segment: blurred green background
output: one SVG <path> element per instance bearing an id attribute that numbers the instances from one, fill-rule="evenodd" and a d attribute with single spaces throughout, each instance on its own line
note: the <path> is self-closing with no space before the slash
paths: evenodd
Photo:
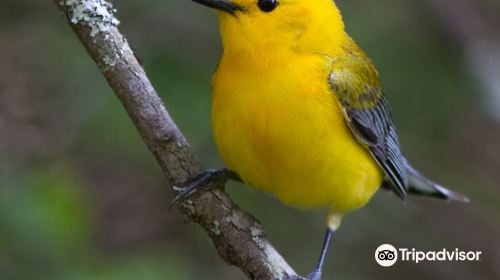
<path id="1" fill-rule="evenodd" d="M 51 1 L 3 0 L 0 4 L 0 279 L 244 279 L 243 273 L 219 259 L 209 239 L 197 225 L 185 223 L 177 211 L 167 210 L 172 195 L 159 168 L 109 87 Z M 495 33 L 470 31 L 468 37 L 453 29 L 431 1 L 409 0 L 339 0 L 349 32 L 370 55 L 378 66 L 395 117 L 404 151 L 415 164 L 431 177 L 471 197 L 471 204 L 451 204 L 417 198 L 402 203 L 393 194 L 381 191 L 367 207 L 349 216 L 336 236 L 327 261 L 325 279 L 359 280 L 370 279 L 500 279 L 500 122 L 495 118 L 495 92 L 488 92 L 487 80 L 481 75 L 473 49 L 486 41 L 493 51 L 481 53 L 487 63 L 495 60 Z M 213 144 L 209 120 L 210 77 L 221 53 L 216 18 L 212 12 L 187 0 L 116 0 L 121 30 L 126 35 L 172 115 L 205 165 L 209 167 L 222 166 Z M 232 182 L 227 189 L 236 202 L 261 220 L 271 241 L 299 273 L 306 274 L 314 267 L 323 238 L 323 216 L 319 213 L 305 212 L 283 207 L 274 198 Z M 391 268 L 379 268 L 373 257 L 375 249 L 382 243 L 426 250 L 449 249 L 482 250 L 481 262 L 399 263 Z M 485 27 L 500 30 L 500 3 L 495 0 L 461 0 L 446 7 L 453 11 L 460 11 L 454 4 L 466 2 L 476 8 Z M 462 17 L 461 24 L 477 27 L 474 18 Z M 493 84 L 500 74 L 491 73 Z"/>

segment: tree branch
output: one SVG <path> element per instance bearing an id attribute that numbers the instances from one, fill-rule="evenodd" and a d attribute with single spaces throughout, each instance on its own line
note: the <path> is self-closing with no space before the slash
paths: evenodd
<path id="1" fill-rule="evenodd" d="M 194 155 L 188 143 L 171 118 L 123 35 L 118 30 L 119 21 L 115 18 L 112 4 L 104 0 L 53 0 L 107 80 L 116 95 L 120 100 L 139 132 L 142 138 L 160 165 L 170 185 L 177 179 L 193 175 L 202 171 L 202 167 Z M 195 195 L 184 203 L 179 208 L 183 214 L 203 227 L 212 239 L 219 254 L 226 262 L 238 266 L 251 279 L 283 279 L 296 274 L 293 270 L 266 239 L 260 224 L 255 218 L 241 210 L 224 192 L 222 187 Z"/>

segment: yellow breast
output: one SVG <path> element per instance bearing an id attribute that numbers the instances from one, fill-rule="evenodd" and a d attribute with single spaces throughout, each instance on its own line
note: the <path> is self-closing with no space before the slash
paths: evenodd
<path id="1" fill-rule="evenodd" d="M 342 213 L 348 212 L 366 204 L 381 184 L 383 176 L 381 170 L 366 149 L 357 142 L 347 126 L 339 104 L 329 88 L 328 82 L 329 64 L 323 56 L 299 54 L 291 51 L 273 59 L 248 61 L 246 57 L 223 57 L 213 80 L 212 109 L 212 122 L 216 144 L 222 158 L 230 169 L 238 173 L 245 182 L 254 187 L 274 194 L 285 204 L 306 208 L 329 208 L 334 211 Z"/>

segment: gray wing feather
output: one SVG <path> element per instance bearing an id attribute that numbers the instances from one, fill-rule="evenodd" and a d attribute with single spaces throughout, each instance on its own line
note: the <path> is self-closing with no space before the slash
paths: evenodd
<path id="1" fill-rule="evenodd" d="M 375 107 L 368 109 L 345 109 L 349 125 L 359 141 L 366 145 L 377 162 L 384 171 L 392 184 L 397 195 L 404 199 L 407 193 L 408 187 L 408 181 L 406 169 L 404 163 L 404 158 L 400 150 L 398 138 L 392 120 L 385 97 L 382 96 Z"/>
<path id="2" fill-rule="evenodd" d="M 468 201 L 467 197 L 447 189 L 429 180 L 410 165 L 401 153 L 397 135 L 388 104 L 382 92 L 377 72 L 370 60 L 352 43 L 351 48 L 346 48 L 346 57 L 332 59 L 332 71 L 329 78 L 330 85 L 333 92 L 343 109 L 346 120 L 353 134 L 370 152 L 373 157 L 386 174 L 386 179 L 382 187 L 390 187 L 400 197 L 404 199 L 408 193 L 423 195 L 458 201 Z"/>
<path id="3" fill-rule="evenodd" d="M 351 88 L 348 79 L 357 79 L 350 69 L 336 70 L 330 77 L 330 82 L 332 89 L 343 108 L 348 125 L 358 141 L 365 145 L 384 172 L 392 185 L 396 194 L 403 199 L 407 196 L 408 184 L 407 172 L 404 165 L 404 158 L 401 153 L 397 136 L 388 104 L 378 85 L 373 85 L 365 84 L 361 90 L 358 88 Z M 368 104 L 372 106 L 360 106 L 360 104 Z M 358 84 L 361 81 L 351 81 Z"/>

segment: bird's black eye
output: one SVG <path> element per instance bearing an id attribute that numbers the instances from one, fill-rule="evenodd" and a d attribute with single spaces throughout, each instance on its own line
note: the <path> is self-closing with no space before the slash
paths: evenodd
<path id="1" fill-rule="evenodd" d="M 278 1 L 276 0 L 258 0 L 258 4 L 257 4 L 260 10 L 264 12 L 270 12 L 274 10 L 278 5 Z"/>

